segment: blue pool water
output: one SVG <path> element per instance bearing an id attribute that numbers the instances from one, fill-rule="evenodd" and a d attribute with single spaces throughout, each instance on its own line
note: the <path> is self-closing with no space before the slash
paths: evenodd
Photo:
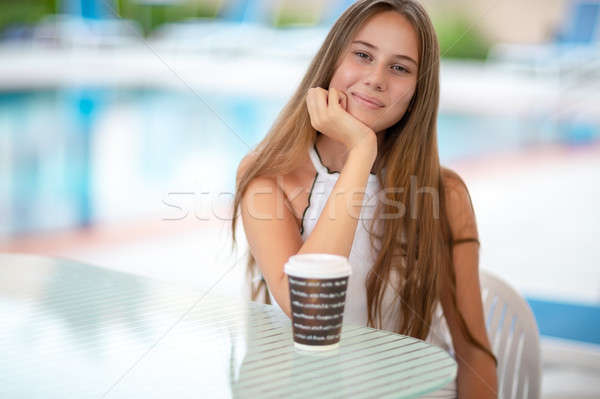
<path id="1" fill-rule="evenodd" d="M 529 298 L 527 300 L 536 318 L 539 330 L 542 335 L 555 337 L 600 345 L 600 306 L 585 304 L 560 302 Z"/>
<path id="2" fill-rule="evenodd" d="M 201 180 L 196 188 L 233 190 L 235 168 L 242 156 L 262 138 L 284 104 L 285 99 L 222 95 L 205 91 L 196 97 L 193 93 L 145 88 L 133 89 L 79 87 L 38 91 L 5 92 L 0 94 L 0 138 L 1 142 L 0 193 L 0 236 L 11 236 L 37 231 L 86 226 L 102 220 L 121 217 L 126 210 L 129 217 L 148 210 L 135 203 L 146 190 L 163 191 L 176 179 Z M 600 129 L 595 125 L 569 126 L 553 124 L 542 118 L 525 119 L 457 114 L 440 114 L 438 122 L 439 150 L 442 163 L 502 152 L 510 152 L 550 142 L 589 142 L 600 136 Z M 109 207 L 107 198 L 115 201 Z"/>

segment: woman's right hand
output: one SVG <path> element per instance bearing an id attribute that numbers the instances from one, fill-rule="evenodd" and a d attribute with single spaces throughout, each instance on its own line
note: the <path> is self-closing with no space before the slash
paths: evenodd
<path id="1" fill-rule="evenodd" d="M 313 128 L 335 140 L 344 144 L 350 150 L 364 143 L 376 143 L 376 135 L 372 129 L 346 111 L 347 107 L 347 97 L 345 93 L 334 88 L 330 88 L 329 91 L 319 87 L 309 88 L 306 98 L 307 106 Z"/>

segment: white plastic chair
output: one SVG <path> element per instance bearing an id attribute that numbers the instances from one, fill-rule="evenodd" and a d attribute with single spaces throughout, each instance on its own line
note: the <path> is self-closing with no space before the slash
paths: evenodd
<path id="1" fill-rule="evenodd" d="M 538 327 L 530 307 L 521 295 L 502 279 L 488 271 L 480 270 L 480 278 L 485 318 L 488 335 L 492 349 L 498 360 L 498 397 L 502 399 L 540 398 L 541 390 L 541 354 Z"/>

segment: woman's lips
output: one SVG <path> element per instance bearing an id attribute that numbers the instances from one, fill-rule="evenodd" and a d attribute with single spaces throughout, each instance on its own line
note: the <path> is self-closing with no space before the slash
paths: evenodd
<path id="1" fill-rule="evenodd" d="M 366 99 L 365 99 L 354 93 L 352 93 L 352 95 L 357 101 L 359 103 L 369 108 L 374 109 L 379 109 L 383 107 L 381 106 L 376 104 Z"/>

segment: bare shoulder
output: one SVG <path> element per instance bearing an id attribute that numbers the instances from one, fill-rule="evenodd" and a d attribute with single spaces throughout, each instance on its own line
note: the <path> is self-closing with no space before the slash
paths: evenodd
<path id="1" fill-rule="evenodd" d="M 240 207 L 243 225 L 250 249 L 261 269 L 271 289 L 276 293 L 278 282 L 281 278 L 283 263 L 293 254 L 297 252 L 302 243 L 300 232 L 300 224 L 287 199 L 287 195 L 278 183 L 280 179 L 274 176 L 253 176 L 245 185 L 244 191 L 241 197 Z M 243 179 L 247 169 L 253 167 L 252 154 L 249 158 L 243 158 L 238 169 L 238 179 Z"/>
<path id="2" fill-rule="evenodd" d="M 279 184 L 282 179 L 278 179 L 274 176 L 266 176 L 254 176 L 248 183 L 246 189 L 252 191 L 270 189 L 274 192 L 284 192 L 283 187 Z M 253 152 L 252 152 L 243 157 L 238 166 L 236 174 L 236 182 L 238 182 L 242 176 L 248 169 L 254 165 L 258 158 L 258 154 Z"/>
<path id="3" fill-rule="evenodd" d="M 279 195 L 284 194 L 283 192 L 277 183 L 277 179 L 275 177 L 267 176 L 254 176 L 248 183 L 245 188 L 244 197 L 248 197 L 250 195 L 260 195 L 269 193 L 270 194 Z M 245 171 L 245 168 L 249 167 L 249 164 L 242 161 L 238 169 L 237 179 L 239 179 Z"/>
<path id="4" fill-rule="evenodd" d="M 444 190 L 445 202 L 449 224 L 454 237 L 458 238 L 466 236 L 476 237 L 477 233 L 474 210 L 470 194 L 466 184 L 461 176 L 455 171 L 449 168 L 441 167 L 441 173 Z"/>
<path id="5" fill-rule="evenodd" d="M 245 173 L 247 169 L 253 165 L 256 162 L 257 158 L 257 154 L 253 152 L 249 153 L 243 157 L 238 166 L 236 173 L 236 182 L 238 182 L 241 176 Z"/>
<path id="6" fill-rule="evenodd" d="M 259 201 L 271 201 L 271 206 L 282 201 L 286 208 L 290 210 L 293 215 L 297 217 L 297 213 L 288 193 L 288 185 L 292 184 L 296 181 L 292 173 L 284 176 L 254 176 L 246 185 L 242 198 L 253 198 L 252 202 Z M 236 185 L 239 184 L 240 180 L 246 171 L 254 165 L 258 157 L 257 153 L 250 152 L 241 160 L 237 170 L 236 181 Z"/>
<path id="7" fill-rule="evenodd" d="M 446 204 L 454 206 L 452 207 L 471 205 L 471 201 L 469 191 L 463 178 L 455 171 L 446 167 L 441 167 L 442 183 L 443 183 L 444 193 L 446 197 Z"/>
<path id="8" fill-rule="evenodd" d="M 455 171 L 449 168 L 442 166 L 441 169 L 442 181 L 443 181 L 446 192 L 453 191 L 468 191 L 465 183 L 463 178 Z"/>

